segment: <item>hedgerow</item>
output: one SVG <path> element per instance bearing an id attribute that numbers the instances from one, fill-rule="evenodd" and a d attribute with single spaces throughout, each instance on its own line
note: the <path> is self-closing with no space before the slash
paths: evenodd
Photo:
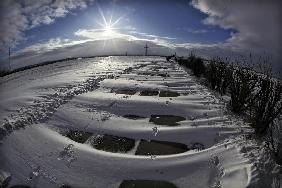
<path id="1" fill-rule="evenodd" d="M 245 67 L 241 66 L 237 63 L 237 65 L 232 64 L 229 62 L 225 62 L 218 58 L 207 61 L 192 54 L 186 59 L 182 58 L 176 60 L 179 64 L 191 69 L 192 73 L 197 77 L 204 76 L 208 86 L 213 90 L 217 90 L 221 95 L 226 94 L 230 96 L 230 108 L 234 113 L 248 117 L 248 120 L 255 131 L 256 135 L 263 137 L 270 137 L 271 142 L 274 142 L 273 134 L 268 134 L 273 132 L 274 121 L 281 117 L 282 107 L 282 85 L 280 80 L 273 78 L 269 68 L 261 73 L 256 72 L 253 67 L 249 66 Z M 282 163 L 282 148 L 276 147 L 282 145 L 282 141 L 280 139 L 276 140 L 276 146 L 274 150 L 278 162 Z M 281 119 L 275 125 L 277 130 L 282 130 Z M 276 137 L 281 138 L 282 139 L 281 131 L 277 131 Z"/>

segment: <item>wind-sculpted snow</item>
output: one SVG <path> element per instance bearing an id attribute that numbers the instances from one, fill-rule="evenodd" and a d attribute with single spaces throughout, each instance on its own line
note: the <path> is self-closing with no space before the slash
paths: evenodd
<path id="1" fill-rule="evenodd" d="M 235 188 L 256 185 L 260 173 L 254 163 L 258 163 L 251 153 L 258 150 L 254 143 L 246 140 L 251 130 L 243 121 L 230 115 L 226 109 L 226 103 L 216 97 L 204 87 L 196 83 L 194 79 L 177 65 L 160 57 L 108 57 L 61 62 L 21 72 L 1 78 L 1 109 L 0 180 L 10 185 L 27 185 L 31 187 L 106 187 L 120 188 L 131 187 L 179 188 L 196 187 L 202 188 L 209 187 L 222 187 Z M 249 143 L 245 149 L 244 143 Z"/>

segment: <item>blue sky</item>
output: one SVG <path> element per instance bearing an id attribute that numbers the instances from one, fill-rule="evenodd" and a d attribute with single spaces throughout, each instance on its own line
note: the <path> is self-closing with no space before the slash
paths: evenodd
<path id="1" fill-rule="evenodd" d="M 16 68 L 40 62 L 61 59 L 68 57 L 74 57 L 119 54 L 144 54 L 144 47 L 146 43 L 150 46 L 149 54 L 169 55 L 175 52 L 180 55 L 187 55 L 192 51 L 201 56 L 208 58 L 220 56 L 234 59 L 251 54 L 255 57 L 271 57 L 271 62 L 275 69 L 281 69 L 282 57 L 281 53 L 282 29 L 281 14 L 282 2 L 278 0 L 262 0 L 259 4 L 257 0 L 218 0 L 214 1 L 206 0 L 87 0 L 42 0 L 38 1 L 30 0 L 0 0 L 0 67 L 7 67 L 7 58 L 9 46 L 12 47 L 11 67 Z"/>
<path id="2" fill-rule="evenodd" d="M 158 1 L 151 3 L 142 1 L 132 1 L 120 2 L 118 1 L 114 3 L 110 1 L 97 1 L 93 3 L 85 9 L 81 10 L 76 10 L 62 18 L 58 18 L 54 23 L 47 25 L 42 25 L 33 29 L 27 30 L 25 33 L 26 40 L 21 42 L 14 50 L 18 50 L 35 43 L 47 41 L 52 38 L 63 38 L 74 39 L 78 38 L 73 33 L 80 29 L 102 29 L 95 21 L 103 22 L 99 11 L 99 7 L 103 12 L 108 21 L 112 15 L 113 21 L 122 17 L 116 26 L 120 32 L 127 33 L 133 30 L 137 33 L 144 33 L 164 37 L 171 37 L 171 42 L 180 43 L 212 43 L 223 42 L 230 37 L 230 33 L 236 30 L 224 29 L 217 26 L 211 26 L 203 24 L 201 21 L 208 16 L 197 9 L 196 9 L 187 1 L 181 0 L 179 1 L 163 1 L 163 3 L 157 3 Z"/>

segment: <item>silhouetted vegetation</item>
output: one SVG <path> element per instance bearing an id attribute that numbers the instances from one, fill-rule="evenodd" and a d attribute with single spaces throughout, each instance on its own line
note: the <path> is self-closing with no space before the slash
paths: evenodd
<path id="1" fill-rule="evenodd" d="M 277 132 L 276 137 L 276 142 L 275 140 L 272 133 L 274 125 L 274 121 L 281 116 L 282 108 L 282 86 L 281 81 L 272 77 L 271 68 L 265 68 L 259 73 L 255 71 L 253 67 L 249 65 L 244 67 L 237 63 L 236 65 L 223 61 L 219 58 L 208 61 L 195 56 L 192 54 L 186 59 L 181 58 L 177 60 L 179 64 L 184 66 L 190 69 L 194 75 L 198 77 L 202 75 L 205 79 L 209 87 L 213 90 L 217 90 L 221 95 L 226 94 L 230 96 L 230 110 L 237 114 L 246 116 L 251 125 L 255 130 L 256 135 L 270 138 L 271 145 L 277 145 L 272 147 L 278 160 L 282 164 L 282 149 L 278 147 L 282 145 L 282 131 L 281 119 L 278 125 L 276 125 Z M 263 63 L 267 65 L 267 62 Z"/>
<path id="2" fill-rule="evenodd" d="M 264 77 L 258 78 L 259 85 L 257 93 L 255 95 L 255 100 L 252 104 L 250 108 L 250 113 L 252 126 L 254 127 L 257 133 L 261 135 L 265 134 L 267 130 L 274 120 L 276 118 L 281 114 L 282 108 L 282 87 L 281 82 L 273 79 L 268 76 Z"/>
<path id="3" fill-rule="evenodd" d="M 206 68 L 202 59 L 198 57 L 197 57 L 193 54 L 191 53 L 189 57 L 186 59 L 182 58 L 178 60 L 178 63 L 181 65 L 183 65 L 192 70 L 193 74 L 198 77 L 199 77 L 205 73 L 205 70 Z"/>
<path id="4" fill-rule="evenodd" d="M 232 68 L 231 66 L 227 66 L 223 61 L 220 61 L 220 59 L 214 59 L 207 64 L 207 68 L 205 70 L 206 73 L 205 76 L 208 81 L 209 85 L 210 85 L 211 89 L 215 90 L 221 93 L 222 94 L 226 94 L 226 92 L 230 82 L 229 82 L 232 75 Z"/>
<path id="5" fill-rule="evenodd" d="M 246 112 L 255 99 L 255 98 L 252 93 L 253 92 L 257 82 L 256 77 L 251 71 L 252 70 L 248 69 L 233 68 L 230 79 L 229 80 L 229 89 L 231 98 L 230 102 L 231 110 L 236 113 L 239 114 L 244 113 Z"/>
<path id="6" fill-rule="evenodd" d="M 8 70 L 0 69 L 0 77 L 2 77 L 9 74 L 9 71 Z"/>
<path id="7" fill-rule="evenodd" d="M 166 60 L 169 61 L 172 59 L 175 59 L 176 58 L 175 55 L 170 55 L 172 56 L 166 56 Z"/>

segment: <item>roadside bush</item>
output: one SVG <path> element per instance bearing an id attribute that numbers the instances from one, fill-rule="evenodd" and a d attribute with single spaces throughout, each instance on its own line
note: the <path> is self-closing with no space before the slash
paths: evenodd
<path id="1" fill-rule="evenodd" d="M 182 65 L 188 68 L 189 67 L 188 62 L 189 64 L 189 60 L 187 59 L 182 58 L 178 59 L 178 64 Z"/>
<path id="2" fill-rule="evenodd" d="M 232 67 L 221 61 L 212 60 L 207 66 L 205 74 L 205 76 L 211 88 L 212 89 L 218 91 L 221 95 L 226 94 L 227 89 L 229 85 L 232 74 Z"/>
<path id="3" fill-rule="evenodd" d="M 277 160 L 277 163 L 280 165 L 282 165 L 282 124 L 280 120 L 280 124 L 277 126 L 279 126 L 277 136 L 278 134 L 277 139 L 276 144 L 277 142 L 277 144 L 275 152 L 275 156 Z"/>
<path id="4" fill-rule="evenodd" d="M 166 56 L 166 61 L 169 61 L 174 58 L 174 59 L 178 58 L 174 55 L 170 55 L 172 56 Z"/>
<path id="5" fill-rule="evenodd" d="M 248 65 L 246 67 L 229 65 L 219 59 L 214 59 L 208 62 L 206 66 L 204 64 L 202 59 L 198 58 L 191 54 L 188 59 L 181 59 L 178 63 L 183 65 L 192 70 L 192 71 L 195 76 L 199 76 L 203 75 L 206 79 L 211 89 L 218 91 L 221 95 L 226 93 L 230 94 L 231 99 L 230 102 L 230 106 L 232 111 L 238 114 L 248 115 L 251 125 L 255 130 L 256 135 L 262 137 L 270 145 L 278 164 L 282 164 L 282 121 L 281 117 L 282 107 L 282 84 L 280 80 L 274 79 L 272 77 L 272 69 L 267 60 L 263 61 L 263 64 L 259 64 L 262 73 L 258 73 L 254 71 L 254 68 Z"/>
<path id="6" fill-rule="evenodd" d="M 241 114 L 245 112 L 250 108 L 254 101 L 256 97 L 252 94 L 257 84 L 257 78 L 250 69 L 234 68 L 233 69 L 230 81 L 229 87 L 231 98 L 230 104 L 231 108 L 232 111 L 236 113 Z"/>
<path id="7" fill-rule="evenodd" d="M 2 69 L 0 69 L 0 77 L 2 77 L 8 74 L 9 72 L 9 71 Z"/>
<path id="8" fill-rule="evenodd" d="M 178 62 L 179 64 L 184 66 L 192 70 L 193 74 L 197 77 L 199 77 L 205 73 L 205 70 L 206 68 L 202 59 L 192 54 L 190 54 L 190 56 L 186 59 L 179 59 Z"/>
<path id="9" fill-rule="evenodd" d="M 219 81 L 217 75 L 215 73 L 217 70 L 217 64 L 215 60 L 212 60 L 207 66 L 207 70 L 205 76 L 206 77 L 208 82 L 209 82 L 209 85 L 212 90 L 215 90 L 217 86 Z"/>
<path id="10" fill-rule="evenodd" d="M 271 147 L 272 150 L 276 159 L 277 163 L 280 165 L 282 165 L 282 119 L 281 115 L 279 119 L 279 117 L 272 123 L 271 124 L 269 128 L 268 133 L 266 136 L 267 141 Z"/>
<path id="11" fill-rule="evenodd" d="M 198 77 L 205 73 L 205 67 L 202 59 L 198 57 L 195 57 L 192 62 L 192 69 L 194 73 L 194 75 Z"/>
<path id="12" fill-rule="evenodd" d="M 259 78 L 259 83 L 258 90 L 255 95 L 256 95 L 256 100 L 252 105 L 250 109 L 251 122 L 253 127 L 255 128 L 256 133 L 260 135 L 264 135 L 272 122 L 281 114 L 282 108 L 282 86 L 280 81 L 272 79 L 271 77 L 268 76 Z"/>

